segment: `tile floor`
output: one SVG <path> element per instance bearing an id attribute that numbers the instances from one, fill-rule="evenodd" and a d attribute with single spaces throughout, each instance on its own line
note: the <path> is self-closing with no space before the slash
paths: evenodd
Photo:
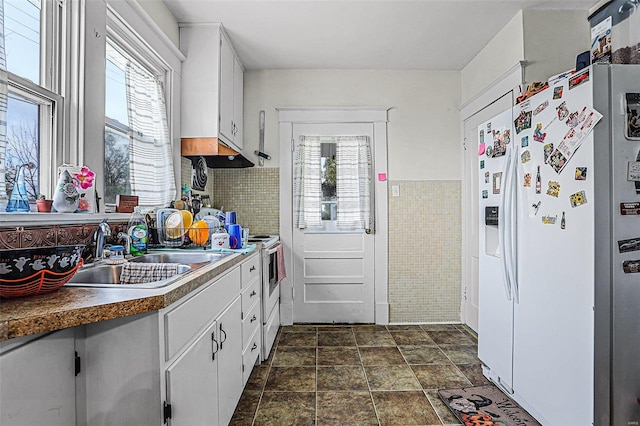
<path id="1" fill-rule="evenodd" d="M 436 389 L 488 384 L 483 376 L 477 356 L 477 341 L 461 325 L 363 326 L 318 326 L 294 325 L 281 328 L 269 358 L 254 368 L 232 420 L 231 425 L 255 426 L 322 425 L 458 425 L 458 421 L 439 399 Z"/>

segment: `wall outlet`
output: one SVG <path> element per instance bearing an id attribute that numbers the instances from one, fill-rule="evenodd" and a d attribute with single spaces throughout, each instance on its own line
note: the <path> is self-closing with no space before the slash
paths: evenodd
<path id="1" fill-rule="evenodd" d="M 399 185 L 392 185 L 392 196 L 394 197 L 398 197 L 400 196 L 400 192 Z"/>

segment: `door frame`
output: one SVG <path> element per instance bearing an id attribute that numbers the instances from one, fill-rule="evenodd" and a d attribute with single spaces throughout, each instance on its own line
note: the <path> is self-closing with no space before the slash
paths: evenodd
<path id="1" fill-rule="evenodd" d="M 379 106 L 369 107 L 277 107 L 279 114 L 280 155 L 280 238 L 283 243 L 286 264 L 293 265 L 293 223 L 292 200 L 293 187 L 292 164 L 292 153 L 294 149 L 293 124 L 324 123 L 373 123 L 373 145 L 375 154 L 373 168 L 375 222 L 374 227 L 374 296 L 375 324 L 387 325 L 389 321 L 388 285 L 388 199 L 387 176 L 387 127 L 389 107 Z M 280 284 L 280 312 L 282 325 L 293 325 L 293 276 L 291 272 Z"/>
<path id="2" fill-rule="evenodd" d="M 522 88 L 525 84 L 524 75 L 526 61 L 520 61 L 484 89 L 459 107 L 460 117 L 460 133 L 462 137 L 461 163 L 462 168 L 462 274 L 460 319 L 463 324 L 477 324 L 477 319 L 469 318 L 471 309 L 467 307 L 467 294 L 472 292 L 469 287 L 478 283 L 477 271 L 474 271 L 472 259 L 475 247 L 478 243 L 477 238 L 473 238 L 471 234 L 474 224 L 474 217 L 477 217 L 478 205 L 473 202 L 472 191 L 479 191 L 473 183 L 473 177 L 474 169 L 468 165 L 467 157 L 465 152 L 467 149 L 475 151 L 477 146 L 465 143 L 465 121 L 501 98 L 509 92 Z M 479 289 L 475 288 L 476 294 Z M 477 327 L 474 331 L 478 332 Z"/>

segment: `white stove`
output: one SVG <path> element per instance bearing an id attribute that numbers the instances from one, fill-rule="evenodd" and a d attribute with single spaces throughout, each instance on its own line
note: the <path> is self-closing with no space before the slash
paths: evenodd
<path id="1" fill-rule="evenodd" d="M 280 283 L 278 279 L 278 274 L 277 249 L 280 244 L 279 236 L 265 235 L 254 235 L 249 237 L 248 243 L 255 243 L 259 242 L 263 244 L 261 252 L 262 260 L 262 292 L 261 296 L 262 302 L 262 341 L 261 362 L 267 359 L 276 337 L 280 324 Z"/>

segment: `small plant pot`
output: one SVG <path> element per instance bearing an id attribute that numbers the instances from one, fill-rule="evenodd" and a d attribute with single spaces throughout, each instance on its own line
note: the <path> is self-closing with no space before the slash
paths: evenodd
<path id="1" fill-rule="evenodd" d="M 37 211 L 40 212 L 51 212 L 52 205 L 53 201 L 51 200 L 43 199 L 39 199 L 37 200 L 36 201 Z"/>

